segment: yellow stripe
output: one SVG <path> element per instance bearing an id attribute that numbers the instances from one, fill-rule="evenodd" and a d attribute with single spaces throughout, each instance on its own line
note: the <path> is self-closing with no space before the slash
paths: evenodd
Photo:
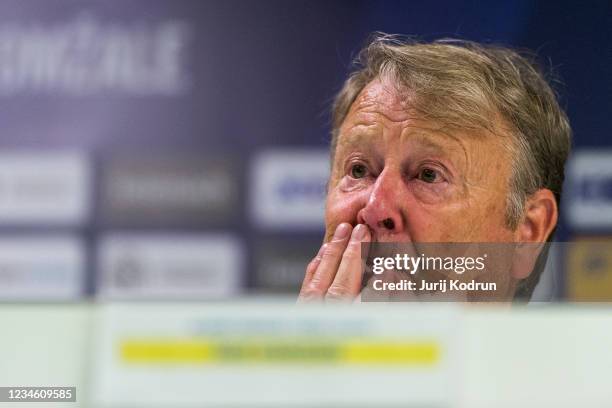
<path id="1" fill-rule="evenodd" d="M 432 365 L 439 359 L 440 355 L 439 348 L 436 343 L 431 342 L 413 343 L 374 343 L 352 342 L 344 345 L 343 350 L 344 353 L 343 360 L 349 363 L 374 363 L 397 364 L 417 364 Z"/>
<path id="2" fill-rule="evenodd" d="M 340 340 L 314 341 L 304 339 L 287 341 L 269 340 L 244 340 L 240 341 L 165 339 L 158 340 L 126 340 L 120 343 L 120 357 L 123 362 L 133 364 L 204 364 L 208 363 L 223 364 L 265 363 L 278 364 L 290 364 L 305 363 L 310 364 L 413 365 L 435 365 L 440 359 L 441 352 L 438 343 L 431 341 L 402 341 L 398 342 L 380 341 L 344 341 Z"/>

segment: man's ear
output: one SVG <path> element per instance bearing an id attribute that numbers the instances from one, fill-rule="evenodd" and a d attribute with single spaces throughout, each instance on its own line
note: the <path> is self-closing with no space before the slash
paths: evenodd
<path id="1" fill-rule="evenodd" d="M 554 194 L 549 189 L 540 189 L 530 196 L 527 200 L 522 220 L 520 222 L 516 231 L 516 242 L 533 243 L 546 242 L 556 225 L 558 218 L 558 210 Z"/>
<path id="2" fill-rule="evenodd" d="M 515 240 L 517 244 L 515 258 L 512 270 L 512 276 L 517 279 L 524 279 L 533 271 L 535 264 L 543 246 L 554 229 L 557 223 L 558 217 L 558 210 L 554 194 L 549 189 L 540 189 L 528 198 L 525 207 L 523 217 L 517 228 L 516 233 Z"/>

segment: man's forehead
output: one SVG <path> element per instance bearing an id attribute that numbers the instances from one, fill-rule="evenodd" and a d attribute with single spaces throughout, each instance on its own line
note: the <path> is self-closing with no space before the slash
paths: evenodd
<path id="1" fill-rule="evenodd" d="M 448 139 L 457 142 L 457 137 L 439 124 L 432 121 L 423 119 L 412 107 L 410 100 L 410 93 L 401 88 L 388 79 L 375 79 L 362 90 L 351 107 L 340 132 L 339 145 L 368 143 L 373 141 L 371 136 L 378 134 L 381 126 L 402 125 L 402 138 L 407 137 L 427 147 L 438 148 Z"/>
<path id="2" fill-rule="evenodd" d="M 461 150 L 466 150 L 466 144 L 508 143 L 501 140 L 508 136 L 509 132 L 499 123 L 497 127 L 499 131 L 494 134 L 478 125 L 468 129 L 461 126 L 456 126 L 426 118 L 415 106 L 415 94 L 400 85 L 389 76 L 375 79 L 365 86 L 352 104 L 339 132 L 338 145 L 350 145 L 373 142 L 372 137 L 378 135 L 384 126 L 401 126 L 402 130 L 401 139 L 409 138 L 420 144 L 433 148 L 441 146 L 448 148 L 453 145 Z"/>
<path id="3" fill-rule="evenodd" d="M 370 126 L 363 124 L 352 127 L 340 134 L 338 145 L 341 150 L 369 146 L 374 146 L 381 147 L 381 143 L 385 144 L 390 143 L 396 146 L 408 143 L 406 146 L 418 147 L 433 153 L 447 153 L 458 152 L 466 155 L 466 142 L 465 137 L 460 136 L 434 128 L 428 127 L 427 124 L 416 123 L 412 123 L 404 128 L 399 138 L 388 139 L 378 131 L 378 127 L 374 125 Z M 380 139 L 382 136 L 385 141 Z"/>
<path id="4" fill-rule="evenodd" d="M 404 90 L 389 78 L 377 78 L 372 81 L 360 92 L 350 108 L 347 117 L 366 120 L 374 114 L 383 115 L 388 121 L 398 122 L 408 120 L 411 114 L 410 93 Z"/>

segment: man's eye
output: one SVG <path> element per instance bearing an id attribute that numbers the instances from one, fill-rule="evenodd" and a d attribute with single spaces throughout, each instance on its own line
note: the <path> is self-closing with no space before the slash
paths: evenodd
<path id="1" fill-rule="evenodd" d="M 440 181 L 440 177 L 437 171 L 432 169 L 427 168 L 423 168 L 425 169 L 420 170 L 418 178 L 423 181 L 427 183 L 433 183 L 438 182 Z"/>
<path id="2" fill-rule="evenodd" d="M 351 176 L 356 179 L 359 179 L 364 177 L 367 176 L 367 169 L 364 165 L 358 164 L 356 164 L 351 167 L 350 172 Z"/>

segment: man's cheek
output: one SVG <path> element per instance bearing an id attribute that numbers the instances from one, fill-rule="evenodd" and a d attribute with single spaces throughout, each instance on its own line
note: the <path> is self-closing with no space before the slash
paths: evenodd
<path id="1" fill-rule="evenodd" d="M 458 213 L 452 216 L 443 216 L 438 219 L 436 226 L 439 232 L 439 238 L 440 242 L 495 242 L 506 238 L 503 229 L 500 229 L 497 214 L 493 213 L 488 214 L 476 211 Z"/>
<path id="2" fill-rule="evenodd" d="M 410 220 L 411 224 L 409 227 L 412 232 L 413 239 L 418 242 L 454 242 L 458 240 L 458 237 L 464 236 L 462 229 L 463 225 L 460 223 L 456 223 L 456 219 L 453 217 L 447 217 L 438 215 L 434 217 L 427 217 L 413 214 Z"/>
<path id="3" fill-rule="evenodd" d="M 499 197 L 481 201 L 480 206 L 475 206 L 465 213 L 464 235 L 472 241 L 489 242 L 505 241 L 512 236 L 507 234 L 512 231 L 507 229 L 506 222 L 505 197 Z"/>
<path id="4" fill-rule="evenodd" d="M 478 217 L 473 209 L 466 208 L 462 205 L 450 204 L 441 208 L 441 206 L 428 206 L 414 205 L 405 209 L 408 228 L 413 240 L 419 242 L 464 242 L 474 235 L 478 229 L 478 225 L 483 222 L 482 216 Z"/>
<path id="5" fill-rule="evenodd" d="M 360 210 L 365 207 L 368 198 L 363 194 L 349 194 L 334 192 L 327 197 L 325 212 L 326 236 L 333 233 L 336 226 L 343 222 L 347 222 L 355 225 L 357 222 L 357 216 Z"/>

